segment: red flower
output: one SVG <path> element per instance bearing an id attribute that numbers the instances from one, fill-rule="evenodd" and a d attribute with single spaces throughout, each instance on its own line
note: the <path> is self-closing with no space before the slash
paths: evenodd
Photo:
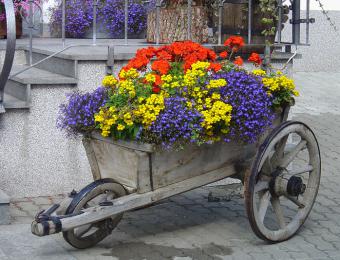
<path id="1" fill-rule="evenodd" d="M 237 51 L 245 45 L 243 38 L 239 36 L 233 36 L 229 37 L 225 42 L 224 45 L 229 47 L 233 52 Z"/>
<path id="2" fill-rule="evenodd" d="M 235 65 L 242 66 L 243 64 L 243 59 L 239 56 L 235 58 L 234 63 Z"/>
<path id="3" fill-rule="evenodd" d="M 156 55 L 159 60 L 166 60 L 171 61 L 172 59 L 172 55 L 168 52 L 164 50 L 159 50 L 161 51 L 158 51 Z"/>
<path id="4" fill-rule="evenodd" d="M 222 69 L 222 65 L 218 63 L 211 63 L 209 67 L 209 69 L 214 71 L 217 72 L 221 70 Z"/>
<path id="5" fill-rule="evenodd" d="M 226 51 L 222 52 L 221 51 L 220 56 L 221 58 L 226 59 L 228 56 L 228 52 Z"/>
<path id="6" fill-rule="evenodd" d="M 251 53 L 250 57 L 249 57 L 248 61 L 253 62 L 255 66 L 258 66 L 262 64 L 262 60 L 259 54 L 257 53 Z"/>
<path id="7" fill-rule="evenodd" d="M 155 85 L 152 89 L 153 93 L 157 94 L 160 93 L 161 89 L 160 87 L 156 86 Z"/>
<path id="8" fill-rule="evenodd" d="M 155 75 L 156 79 L 154 83 L 154 87 L 159 87 L 162 83 L 161 76 L 160 76 L 156 74 Z"/>
<path id="9" fill-rule="evenodd" d="M 162 75 L 167 74 L 170 69 L 170 65 L 168 61 L 164 60 L 157 60 L 153 62 L 152 66 L 152 70 L 159 72 Z"/>
<path id="10" fill-rule="evenodd" d="M 212 61 L 216 60 L 217 56 L 215 52 L 212 50 L 208 50 L 208 55 L 210 60 L 211 59 Z"/>

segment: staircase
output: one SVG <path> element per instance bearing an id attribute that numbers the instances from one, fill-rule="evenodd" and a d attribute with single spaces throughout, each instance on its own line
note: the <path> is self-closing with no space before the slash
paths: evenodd
<path id="1" fill-rule="evenodd" d="M 60 86 L 67 87 L 76 87 L 78 82 L 77 75 L 77 61 L 70 59 L 63 59 L 56 57 L 50 58 L 52 59 L 47 60 L 35 67 L 30 69 L 28 65 L 14 65 L 11 72 L 11 75 L 5 87 L 4 100 L 4 107 L 6 110 L 11 109 L 26 109 L 30 108 L 31 102 L 31 89 L 37 87 L 56 87 Z M 33 63 L 37 62 L 48 56 L 47 54 L 42 54 L 39 50 L 33 51 Z M 26 55 L 26 63 L 28 64 L 29 58 L 28 51 L 25 51 Z M 25 69 L 29 69 L 17 75 L 16 73 Z"/>

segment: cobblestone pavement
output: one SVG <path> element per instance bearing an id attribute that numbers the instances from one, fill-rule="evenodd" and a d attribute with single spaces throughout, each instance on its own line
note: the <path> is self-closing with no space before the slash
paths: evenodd
<path id="1" fill-rule="evenodd" d="M 96 247 L 88 250 L 75 250 L 65 243 L 60 235 L 39 238 L 30 234 L 29 225 L 35 213 L 53 203 L 60 201 L 65 196 L 61 195 L 51 197 L 29 198 L 13 201 L 11 208 L 14 225 L 6 226 L 0 226 L 0 259 L 92 259 L 151 260 L 174 259 L 178 260 L 233 259 L 241 260 L 254 259 L 319 259 L 340 259 L 340 195 L 338 191 L 340 184 L 340 101 L 340 74 L 333 74 L 319 73 L 315 75 L 300 73 L 295 76 L 301 91 L 301 97 L 293 111 L 293 119 L 304 121 L 313 128 L 319 140 L 323 158 L 321 187 L 315 205 L 306 223 L 298 234 L 288 241 L 277 244 L 267 244 L 257 238 L 251 230 L 245 211 L 243 198 L 237 190 L 241 188 L 239 184 L 234 184 L 221 191 L 218 187 L 205 187 L 171 198 L 153 207 L 127 213 L 113 234 L 107 238 Z M 221 201 L 209 202 L 207 198 L 210 192 L 225 194 Z"/>

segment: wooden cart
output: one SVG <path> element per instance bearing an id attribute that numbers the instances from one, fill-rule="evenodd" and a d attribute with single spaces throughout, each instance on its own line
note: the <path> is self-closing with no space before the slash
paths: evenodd
<path id="1" fill-rule="evenodd" d="M 71 192 L 70 197 L 58 205 L 54 205 L 49 209 L 39 213 L 32 224 L 32 234 L 43 236 L 61 232 L 68 243 L 77 248 L 87 248 L 93 246 L 110 234 L 119 222 L 124 212 L 147 206 L 166 198 L 230 177 L 237 177 L 244 183 L 246 211 L 252 228 L 257 236 L 270 242 L 278 242 L 286 240 L 293 236 L 303 224 L 311 210 L 317 194 L 320 180 L 321 168 L 320 152 L 316 138 L 311 129 L 303 123 L 294 121 L 287 121 L 289 106 L 278 117 L 275 123 L 276 128 L 269 131 L 253 145 L 243 145 L 236 143 L 219 143 L 208 145 L 187 147 L 181 151 L 157 151 L 153 145 L 120 141 L 104 138 L 97 134 L 84 138 L 84 144 L 95 181 L 79 192 Z"/>

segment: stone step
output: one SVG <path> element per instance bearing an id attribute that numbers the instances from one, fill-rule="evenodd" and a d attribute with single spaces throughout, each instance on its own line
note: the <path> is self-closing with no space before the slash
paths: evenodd
<path id="1" fill-rule="evenodd" d="M 66 86 L 73 87 L 77 85 L 78 80 L 74 78 L 54 73 L 36 68 L 30 68 L 30 69 L 22 73 L 15 76 L 11 76 L 6 84 L 4 100 L 4 105 L 5 109 L 24 109 L 30 107 L 31 95 L 31 88 L 37 86 L 43 87 L 58 86 Z M 29 67 L 26 65 L 16 65 L 12 67 L 11 75 L 14 75 L 18 72 Z"/>
<path id="2" fill-rule="evenodd" d="M 76 78 L 77 78 L 77 61 L 72 59 L 67 59 L 63 57 L 61 57 L 56 56 L 48 59 L 49 60 L 44 61 L 36 66 L 36 68 L 44 70 L 49 72 L 58 74 L 69 77 Z M 46 58 L 52 54 L 54 53 L 50 52 L 46 52 L 36 49 L 33 50 L 32 60 L 32 64 L 36 63 Z M 29 59 L 29 52 L 25 51 L 27 63 L 28 63 Z"/>
<path id="3" fill-rule="evenodd" d="M 4 96 L 4 108 L 7 109 L 28 109 L 30 106 L 29 101 L 20 99 L 10 94 L 5 93 Z"/>
<path id="4" fill-rule="evenodd" d="M 31 69 L 27 70 L 20 74 L 14 77 L 10 76 L 10 80 L 15 81 L 22 84 L 41 85 L 65 85 L 63 84 L 72 85 L 76 85 L 79 81 L 75 78 L 70 76 L 66 76 L 62 74 L 59 74 L 48 71 L 48 70 L 36 68 L 29 68 Z M 18 72 L 24 69 L 28 68 L 28 66 L 26 65 L 14 65 L 11 72 L 11 75 L 15 75 Z"/>

